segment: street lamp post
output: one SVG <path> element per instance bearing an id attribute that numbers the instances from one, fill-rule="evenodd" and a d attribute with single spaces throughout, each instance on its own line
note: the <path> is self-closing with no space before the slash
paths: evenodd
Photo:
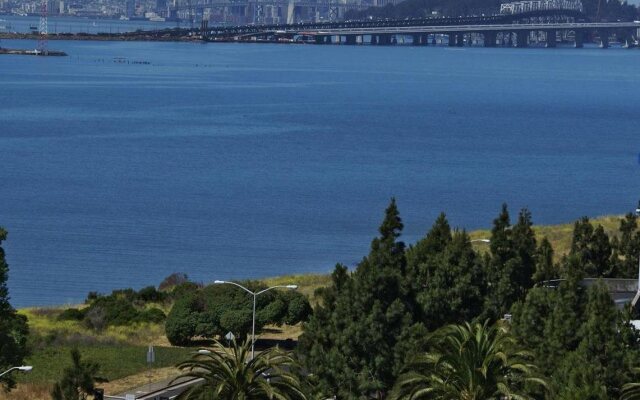
<path id="1" fill-rule="evenodd" d="M 4 376 L 6 374 L 14 370 L 18 370 L 26 372 L 30 371 L 34 368 L 31 366 L 16 366 L 18 367 L 13 367 L 8 370 L 4 372 L 0 373 L 0 377 Z"/>
<path id="2" fill-rule="evenodd" d="M 257 292 L 253 292 L 247 288 L 237 283 L 229 281 L 216 280 L 213 284 L 229 284 L 234 285 L 242 289 L 253 296 L 253 302 L 252 325 L 252 334 L 251 355 L 251 359 L 254 359 L 255 330 L 256 308 L 256 300 L 257 296 L 270 290 L 278 288 L 284 288 L 294 290 L 299 287 L 296 285 L 277 285 Z"/>

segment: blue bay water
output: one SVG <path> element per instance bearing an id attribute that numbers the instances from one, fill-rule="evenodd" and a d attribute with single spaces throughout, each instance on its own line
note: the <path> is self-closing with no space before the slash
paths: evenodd
<path id="1" fill-rule="evenodd" d="M 329 272 L 337 261 L 352 266 L 365 255 L 391 197 L 396 196 L 405 225 L 404 240 L 412 243 L 426 232 L 440 211 L 446 211 L 453 225 L 470 229 L 490 226 L 503 201 L 509 204 L 514 215 L 520 207 L 530 207 L 536 223 L 567 223 L 581 216 L 623 213 L 633 208 L 639 197 L 640 51 L 617 49 L 465 49 L 400 47 L 90 42 L 51 42 L 49 47 L 70 53 L 67 58 L 0 57 L 0 224 L 10 232 L 5 247 L 10 265 L 10 289 L 14 305 L 22 306 L 79 302 L 90 292 L 157 284 L 171 272 L 183 271 L 196 280 L 253 278 L 293 273 Z M 2 41 L 4 47 L 34 48 L 35 42 Z"/>

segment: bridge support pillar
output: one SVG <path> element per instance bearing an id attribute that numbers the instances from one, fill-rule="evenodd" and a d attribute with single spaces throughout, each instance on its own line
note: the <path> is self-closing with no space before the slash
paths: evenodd
<path id="1" fill-rule="evenodd" d="M 456 46 L 456 36 L 458 35 L 454 34 L 450 33 L 449 35 L 448 33 L 448 46 L 452 47 Z"/>
<path id="2" fill-rule="evenodd" d="M 383 35 L 379 35 L 379 40 L 378 44 L 381 45 L 391 45 L 392 43 L 392 35 L 388 34 L 381 34 Z"/>
<path id="3" fill-rule="evenodd" d="M 370 44 L 372 45 L 376 45 L 378 43 L 378 39 L 377 35 L 371 35 Z"/>
<path id="4" fill-rule="evenodd" d="M 464 34 L 462 33 L 460 33 L 456 35 L 456 43 L 457 47 L 463 47 L 464 45 Z"/>
<path id="5" fill-rule="evenodd" d="M 484 47 L 495 47 L 496 45 L 497 36 L 497 32 L 484 32 L 483 35 L 483 43 Z"/>
<path id="6" fill-rule="evenodd" d="M 605 29 L 601 29 L 603 30 L 599 30 L 600 39 L 601 41 L 600 48 L 601 48 L 605 49 L 609 47 L 609 30 Z"/>
<path id="7" fill-rule="evenodd" d="M 421 44 L 425 45 L 425 46 L 429 44 L 429 39 L 427 34 L 423 35 L 421 35 Z"/>
<path id="8" fill-rule="evenodd" d="M 575 32 L 574 47 L 577 48 L 583 48 L 584 38 L 584 31 L 576 29 Z"/>
<path id="9" fill-rule="evenodd" d="M 549 30 L 547 31 L 546 32 L 546 40 L 545 47 L 550 48 L 555 48 L 557 40 L 556 35 L 556 30 Z"/>
<path id="10" fill-rule="evenodd" d="M 516 46 L 519 48 L 524 48 L 528 47 L 528 41 L 529 33 L 531 32 L 522 30 L 517 32 L 517 42 Z"/>
<path id="11" fill-rule="evenodd" d="M 510 32 L 507 33 L 502 36 L 505 38 L 505 42 L 506 46 L 511 47 L 513 47 L 513 34 Z"/>
<path id="12" fill-rule="evenodd" d="M 436 36 L 437 35 L 433 34 L 431 44 L 435 46 L 437 43 Z"/>
<path id="13" fill-rule="evenodd" d="M 356 45 L 357 43 L 357 36 L 355 35 L 346 35 L 345 43 L 348 45 Z"/>
<path id="14" fill-rule="evenodd" d="M 325 38 L 324 36 L 316 35 L 314 38 L 315 45 L 316 44 L 325 44 Z"/>
<path id="15" fill-rule="evenodd" d="M 422 36 L 420 35 L 415 34 L 413 35 L 412 36 L 412 45 L 417 46 L 421 45 L 422 43 Z"/>

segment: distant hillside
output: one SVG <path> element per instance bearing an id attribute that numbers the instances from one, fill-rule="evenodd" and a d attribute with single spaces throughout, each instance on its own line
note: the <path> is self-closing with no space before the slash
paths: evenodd
<path id="1" fill-rule="evenodd" d="M 351 11 L 346 14 L 345 19 L 386 18 L 418 18 L 431 16 L 433 12 L 446 16 L 463 16 L 497 14 L 500 8 L 500 4 L 509 1 L 493 0 L 406 0 L 395 5 L 388 5 L 384 7 L 373 7 L 360 11 Z M 583 0 L 586 15 L 591 20 L 606 20 L 610 21 L 621 20 L 632 20 L 640 18 L 639 8 L 632 4 L 622 3 L 617 0 Z"/>

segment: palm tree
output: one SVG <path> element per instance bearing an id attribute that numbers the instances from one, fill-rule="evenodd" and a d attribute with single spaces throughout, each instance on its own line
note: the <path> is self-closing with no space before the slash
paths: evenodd
<path id="1" fill-rule="evenodd" d="M 176 379 L 187 378 L 198 378 L 203 379 L 203 384 L 194 386 L 179 396 L 176 400 L 212 400 L 216 399 L 233 400 L 306 400 L 300 380 L 292 371 L 296 369 L 296 362 L 290 355 L 275 348 L 256 354 L 254 359 L 250 359 L 250 341 L 246 341 L 243 345 L 238 345 L 234 340 L 231 347 L 227 350 L 221 342 L 215 341 L 213 351 L 199 352 L 190 359 L 178 364 L 178 368 L 185 372 Z"/>
<path id="2" fill-rule="evenodd" d="M 531 399 L 515 387 L 530 381 L 546 387 L 546 382 L 542 379 L 534 376 L 535 366 L 525 361 L 531 357 L 528 353 L 517 348 L 515 341 L 503 327 L 489 326 L 487 321 L 483 324 L 448 325 L 442 328 L 431 337 L 432 351 L 418 356 L 398 379 L 389 398 L 401 400 L 436 399 L 442 400 Z"/>
<path id="3" fill-rule="evenodd" d="M 640 383 L 628 383 L 623 385 L 620 400 L 640 400 Z M 634 373 L 640 373 L 640 368 L 634 368 Z M 639 207 L 640 209 L 640 204 Z"/>

